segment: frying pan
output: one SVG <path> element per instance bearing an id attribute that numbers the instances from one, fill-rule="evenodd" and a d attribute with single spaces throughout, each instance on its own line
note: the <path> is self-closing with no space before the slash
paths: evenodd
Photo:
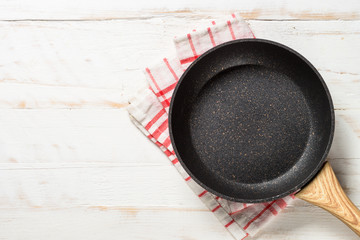
<path id="1" fill-rule="evenodd" d="M 176 87 L 171 101 L 169 117 L 170 135 L 175 152 L 180 162 L 189 175 L 199 184 L 211 193 L 229 200 L 246 203 L 255 203 L 271 201 L 296 192 L 297 197 L 325 209 L 340 219 L 360 236 L 360 212 L 347 197 L 338 182 L 330 165 L 326 160 L 334 134 L 334 110 L 330 94 L 322 78 L 315 68 L 301 55 L 288 47 L 272 41 L 260 39 L 244 39 L 228 42 L 213 48 L 202 55 L 185 71 Z"/>

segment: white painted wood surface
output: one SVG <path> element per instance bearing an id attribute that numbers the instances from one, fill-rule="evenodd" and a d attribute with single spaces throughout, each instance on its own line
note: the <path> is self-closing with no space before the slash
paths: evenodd
<path id="1" fill-rule="evenodd" d="M 360 1 L 329 1 L 324 4 L 314 1 L 231 1 L 210 3 L 206 1 L 117 1 L 113 0 L 95 1 L 0 1 L 0 239 L 212 239 L 233 239 L 188 188 L 164 155 L 132 125 L 124 108 L 130 95 L 146 83 L 141 70 L 147 64 L 174 53 L 172 41 L 173 35 L 180 35 L 195 27 L 206 26 L 212 18 L 218 19 L 233 11 L 240 11 L 248 21 L 257 36 L 281 42 L 297 50 L 311 61 L 324 77 L 332 94 L 336 112 L 336 134 L 329 158 L 340 181 L 351 199 L 360 207 Z M 283 212 L 277 219 L 258 234 L 256 239 L 358 239 L 354 234 L 328 213 L 298 200 Z"/>

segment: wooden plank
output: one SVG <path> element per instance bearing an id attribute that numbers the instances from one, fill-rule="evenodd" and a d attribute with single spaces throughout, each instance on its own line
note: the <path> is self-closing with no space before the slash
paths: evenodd
<path id="1" fill-rule="evenodd" d="M 152 207 L 161 207 L 174 208 L 197 211 L 207 211 L 205 207 L 172 166 L 127 166 L 123 164 L 90 164 L 52 163 L 30 164 L 13 163 L 9 164 L 0 164 L 0 208 L 67 208 L 87 206 L 96 208 L 131 207 L 143 208 Z M 338 178 L 349 197 L 360 208 L 360 189 L 358 183 L 360 179 L 360 173 L 352 169 L 359 169 L 360 159 L 331 160 Z M 296 206 L 307 206 L 305 202 L 299 202 Z"/>
<path id="2" fill-rule="evenodd" d="M 218 221 L 210 211 L 197 211 L 161 208 L 129 208 L 50 208 L 24 209 L 20 208 L 0 209 L 0 239 L 37 239 L 41 240 L 54 239 L 110 239 L 157 239 L 161 240 L 174 239 L 192 240 L 197 239 L 208 239 L 213 240 L 222 239 L 229 240 L 233 239 Z M 345 225 L 326 212 L 319 208 L 294 206 L 288 208 L 255 237 L 260 240 L 283 239 L 303 240 L 301 239 L 336 240 L 341 239 L 354 240 L 358 239 L 354 233 L 347 229 Z"/>
<path id="3" fill-rule="evenodd" d="M 1 148 L 0 155 L 0 163 L 7 163 L 15 162 L 22 163 L 50 163 L 79 162 L 88 163 L 92 162 L 115 163 L 121 162 L 126 163 L 136 163 L 150 165 L 168 164 L 168 160 L 163 155 L 161 151 L 133 126 L 125 109 L 53 109 L 16 109 L 0 109 L 0 144 Z M 360 133 L 359 129 L 360 115 L 360 110 L 338 110 L 336 114 L 336 125 L 334 141 L 329 155 L 331 159 L 342 158 L 360 158 Z"/>
<path id="4" fill-rule="evenodd" d="M 165 18 L 121 20 L 109 22 L 77 22 L 0 22 L 0 52 L 0 108 L 117 108 L 125 106 L 129 97 L 146 84 L 142 71 L 144 67 L 155 62 L 165 56 L 173 55 L 174 49 L 172 41 L 173 36 L 186 33 L 190 26 L 203 27 L 209 25 L 210 19 L 182 18 L 176 15 L 167 14 Z M 258 37 L 278 41 L 295 49 L 305 56 L 317 67 L 327 83 L 333 96 L 335 109 L 359 109 L 360 75 L 358 52 L 360 52 L 360 24 L 355 21 L 248 21 Z"/>
<path id="5" fill-rule="evenodd" d="M 221 225 L 211 212 L 200 212 L 184 211 L 152 210 L 131 208 L 108 210 L 104 208 L 100 209 L 79 208 L 67 209 L 37 209 L 29 210 L 18 208 L 20 209 L 0 209 L 0 239 L 31 239 L 46 240 L 50 238 L 54 240 L 71 239 L 86 239 L 90 240 L 109 239 L 165 239 L 218 239 L 233 240 L 231 236 Z"/>
<path id="6" fill-rule="evenodd" d="M 160 206 L 195 209 L 206 210 L 204 206 L 197 197 L 186 185 L 184 181 L 172 166 L 116 166 L 115 164 L 111 166 L 107 166 L 103 164 L 59 164 L 12 164 L 1 164 L 0 177 L 1 180 L 0 201 L 2 208 L 41 208 L 45 207 L 62 208 L 87 206 L 99 208 L 132 206 L 137 207 L 152 207 Z"/>
<path id="7" fill-rule="evenodd" d="M 126 2 L 110 0 L 98 1 L 93 0 L 89 1 L 66 1 L 58 0 L 49 2 L 44 0 L 34 0 L 30 2 L 24 1 L 2 1 L 0 5 L 0 15 L 2 20 L 33 19 L 42 19 L 57 20 L 59 19 L 94 20 L 136 18 L 140 17 L 145 18 L 164 17 L 164 15 L 171 14 L 187 17 L 204 18 L 211 14 L 220 14 L 231 11 L 241 11 L 246 18 L 253 19 L 312 19 L 335 20 L 340 19 L 349 20 L 360 19 L 360 5 L 358 0 L 331 1 L 326 3 L 307 0 L 303 1 L 299 0 L 260 1 L 244 0 L 240 2 L 235 0 L 223 2 L 219 1 L 210 3 L 204 0 L 194 1 L 189 0 L 179 1 L 155 1 L 137 0 Z"/>
<path id="8" fill-rule="evenodd" d="M 32 163 L 48 163 L 57 162 L 61 163 L 72 162 L 100 162 L 115 163 L 120 162 L 132 164 L 137 163 L 144 165 L 151 165 L 168 164 L 168 160 L 161 151 L 144 136 L 131 122 L 125 109 L 103 109 L 93 110 L 89 109 L 75 110 L 68 109 L 50 110 L 20 109 L 16 110 L 9 109 L 5 110 L 0 110 L 2 113 L 0 117 L 0 128 L 2 133 L 0 137 L 0 162 L 5 163 L 13 162 Z"/>

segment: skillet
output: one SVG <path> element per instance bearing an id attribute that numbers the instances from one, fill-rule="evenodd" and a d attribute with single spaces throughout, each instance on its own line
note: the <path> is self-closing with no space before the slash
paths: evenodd
<path id="1" fill-rule="evenodd" d="M 321 207 L 329 211 L 345 223 L 360 236 L 360 212 L 346 196 L 338 183 L 329 163 L 325 163 L 333 139 L 335 122 L 333 105 L 329 91 L 321 76 L 308 60 L 295 51 L 279 43 L 262 39 L 242 39 L 225 43 L 211 49 L 195 60 L 182 76 L 174 91 L 170 106 L 169 117 L 169 127 L 171 140 L 176 154 L 183 167 L 194 180 L 211 193 L 229 200 L 246 203 L 255 203 L 272 201 L 296 192 L 296 196 Z"/>

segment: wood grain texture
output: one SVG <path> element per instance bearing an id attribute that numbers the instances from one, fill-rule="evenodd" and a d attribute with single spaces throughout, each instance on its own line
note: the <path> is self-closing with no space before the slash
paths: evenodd
<path id="1" fill-rule="evenodd" d="M 168 1 L 148 1 L 144 0 L 122 1 L 106 0 L 102 1 L 90 0 L 80 0 L 76 1 L 66 0 L 55 0 L 50 2 L 45 0 L 32 0 L 31 2 L 24 0 L 14 0 L 10 1 L 1 1 L 0 6 L 0 19 L 5 20 L 70 20 L 93 20 L 98 21 L 120 19 L 157 18 L 165 18 L 169 15 L 176 14 L 182 17 L 186 17 L 196 20 L 207 18 L 212 15 L 222 16 L 230 11 L 240 11 L 245 18 L 252 19 L 266 19 L 307 20 L 360 20 L 360 3 L 356 0 L 349 0 L 325 2 L 308 0 L 279 0 L 275 1 L 263 0 L 230 0 L 225 2 L 200 0 L 196 1 L 189 0 L 177 1 L 172 0 Z"/>
<path id="2" fill-rule="evenodd" d="M 254 0 L 215 2 L 211 4 L 207 1 L 149 1 L 137 0 L 129 2 L 109 0 L 72 1 L 17 0 L 0 2 L 0 231 L 0 239 L 155 239 L 233 239 L 184 183 L 179 175 L 160 150 L 146 139 L 129 121 L 125 108 L 129 97 L 146 84 L 142 71 L 143 67 L 163 57 L 174 53 L 172 40 L 174 36 L 186 33 L 194 27 L 198 29 L 208 25 L 211 20 L 222 18 L 230 12 L 239 11 L 246 18 L 258 37 L 279 41 L 297 50 L 311 61 L 323 76 L 332 94 L 336 111 L 336 128 L 334 141 L 329 157 L 339 180 L 355 205 L 360 206 L 360 123 L 360 68 L 360 24 L 360 2 L 356 0 L 334 1 L 323 3 L 312 1 L 258 1 Z M 315 208 L 304 201 L 297 200 L 257 235 L 256 239 L 325 239 L 358 239 L 350 230 L 325 211 Z"/>
<path id="3" fill-rule="evenodd" d="M 351 201 L 346 195 L 344 191 L 338 181 L 332 169 L 331 165 L 327 162 L 320 171 L 317 175 L 308 185 L 295 195 L 295 196 L 299 198 L 322 208 L 326 210 L 343 222 L 360 237 L 360 211 Z"/>

